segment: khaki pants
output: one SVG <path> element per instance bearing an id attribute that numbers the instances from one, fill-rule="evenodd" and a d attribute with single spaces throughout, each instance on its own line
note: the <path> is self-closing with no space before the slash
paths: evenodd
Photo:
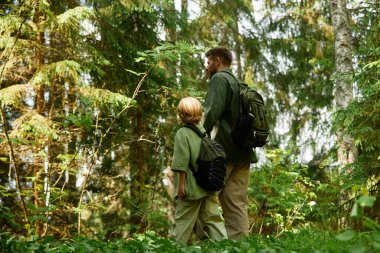
<path id="1" fill-rule="evenodd" d="M 248 214 L 247 210 L 248 198 L 248 187 L 250 170 L 249 169 L 249 164 L 246 165 L 237 165 L 239 166 L 229 165 L 227 167 L 226 180 L 226 184 L 222 190 L 219 194 L 219 198 L 223 211 L 223 216 L 225 220 L 225 225 L 227 233 L 229 239 L 239 240 L 241 236 L 248 235 Z"/>
<path id="2" fill-rule="evenodd" d="M 199 226 L 201 226 L 203 230 L 203 234 L 206 238 L 217 241 L 227 239 L 227 235 L 219 209 L 219 207 L 216 195 L 210 195 L 198 200 L 178 200 L 175 213 L 175 221 L 173 233 L 174 238 L 182 243 L 187 244 L 196 222 L 197 220 Z"/>

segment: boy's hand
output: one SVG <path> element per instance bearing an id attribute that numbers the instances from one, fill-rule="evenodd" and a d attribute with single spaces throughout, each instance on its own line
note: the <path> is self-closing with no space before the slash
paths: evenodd
<path id="1" fill-rule="evenodd" d="M 179 186 L 178 189 L 178 197 L 183 200 L 183 198 L 184 200 L 186 196 L 185 189 L 185 183 L 186 173 L 184 172 L 180 172 Z"/>
<path id="2" fill-rule="evenodd" d="M 179 184 L 178 193 L 179 198 L 181 199 L 185 199 L 186 195 L 185 190 L 185 188 L 184 184 Z"/>

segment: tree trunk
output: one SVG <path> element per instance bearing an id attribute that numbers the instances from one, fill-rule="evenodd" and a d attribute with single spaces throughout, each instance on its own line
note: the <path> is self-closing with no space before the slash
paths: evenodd
<path id="1" fill-rule="evenodd" d="M 335 45 L 335 63 L 336 67 L 335 74 L 335 101 L 336 111 L 348 106 L 353 96 L 353 87 L 352 83 L 353 79 L 352 55 L 351 42 L 351 34 L 346 7 L 346 3 L 345 0 L 330 0 L 330 7 L 333 29 L 334 27 Z M 339 173 L 341 173 L 345 166 L 355 162 L 357 157 L 357 150 L 354 144 L 354 140 L 348 135 L 344 133 L 344 129 L 341 128 L 337 130 L 338 157 L 338 161 L 341 166 L 339 168 Z M 344 214 L 348 212 L 347 207 L 345 207 L 346 200 L 348 196 L 346 192 L 341 189 L 339 199 L 339 205 Z M 338 221 L 338 229 L 343 229 L 347 226 L 347 221 L 343 214 Z"/>
<path id="2" fill-rule="evenodd" d="M 189 36 L 188 31 L 188 20 L 189 16 L 188 11 L 188 0 L 181 0 L 181 26 L 180 35 L 180 39 L 184 39 L 188 37 Z"/>
<path id="3" fill-rule="evenodd" d="M 336 68 L 335 91 L 335 99 L 336 111 L 344 108 L 349 104 L 353 97 L 353 89 L 352 80 L 353 74 L 351 40 L 351 34 L 346 7 L 346 0 L 330 0 L 331 15 L 335 38 L 335 62 Z M 355 162 L 357 157 L 357 149 L 354 144 L 354 140 L 349 136 L 343 132 L 343 128 L 337 131 L 338 153 L 338 160 L 340 165 L 346 165 Z"/>
<path id="4" fill-rule="evenodd" d="M 242 56 L 241 44 L 239 30 L 239 26 L 238 11 L 236 11 L 235 18 L 236 18 L 235 23 L 235 36 L 234 34 L 235 40 L 235 47 L 236 57 L 237 71 L 237 75 L 239 79 L 244 79 L 242 75 L 243 72 L 242 69 L 241 54 Z"/>
<path id="5" fill-rule="evenodd" d="M 130 187 L 131 197 L 131 201 L 133 201 L 131 208 L 131 218 L 130 216 L 131 232 L 132 234 L 136 232 L 143 233 L 146 225 L 143 218 L 143 212 L 142 208 L 146 197 L 144 193 L 145 180 L 146 172 L 144 160 L 144 151 L 143 142 L 138 140 L 142 136 L 143 132 L 143 119 L 141 108 L 137 108 L 136 125 L 135 132 L 136 140 L 133 145 L 134 151 L 134 164 L 136 164 L 131 167 L 135 167 L 132 171 L 132 179 Z"/>
<path id="6" fill-rule="evenodd" d="M 38 2 L 35 9 L 35 13 L 33 21 L 36 25 L 37 29 L 36 36 L 36 43 L 40 48 L 36 48 L 35 57 L 35 64 L 36 72 L 40 70 L 44 63 L 44 55 L 42 49 L 45 41 L 43 29 L 41 28 L 41 24 L 44 20 L 44 15 L 39 9 L 39 5 Z M 36 210 L 42 206 L 39 190 L 40 176 L 41 165 L 39 162 L 35 162 L 33 166 L 33 175 L 35 179 L 33 183 L 33 190 L 34 202 Z M 36 92 L 36 102 L 35 104 L 37 112 L 43 115 L 45 104 L 44 92 L 45 88 L 45 84 L 38 84 Z M 35 225 L 36 231 L 35 229 L 35 234 L 40 235 L 42 234 L 42 225 L 41 221 L 37 218 Z M 33 146 L 33 153 L 36 154 L 40 151 L 38 146 Z M 40 158 L 36 155 L 35 159 L 37 160 Z"/>

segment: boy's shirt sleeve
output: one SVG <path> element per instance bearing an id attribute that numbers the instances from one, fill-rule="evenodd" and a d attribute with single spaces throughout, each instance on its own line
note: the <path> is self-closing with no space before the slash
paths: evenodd
<path id="1" fill-rule="evenodd" d="M 177 171 L 175 172 L 183 171 L 187 172 L 190 160 L 190 149 L 187 141 L 185 137 L 181 132 L 182 131 L 178 131 L 175 137 L 174 144 L 174 148 L 172 165 L 171 167 L 172 171 Z"/>

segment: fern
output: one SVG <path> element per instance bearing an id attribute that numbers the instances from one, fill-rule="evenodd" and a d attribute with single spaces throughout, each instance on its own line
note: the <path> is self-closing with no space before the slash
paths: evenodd
<path id="1" fill-rule="evenodd" d="M 80 89 L 79 87 L 79 92 L 82 96 L 87 98 L 90 102 L 101 107 L 106 108 L 115 107 L 113 108 L 119 109 L 132 105 L 132 99 L 123 95 L 106 90 L 102 89 L 95 88 L 89 87 L 81 87 Z"/>
<path id="2" fill-rule="evenodd" d="M 84 82 L 83 81 L 80 75 L 82 71 L 80 64 L 74 61 L 70 60 L 65 60 L 57 62 L 50 64 L 44 65 L 40 70 L 36 72 L 30 82 L 31 85 L 44 84 L 51 85 L 56 78 L 61 78 L 66 80 L 70 80 L 74 83 L 80 84 Z"/>
<path id="3" fill-rule="evenodd" d="M 153 7 L 152 3 L 155 1 L 147 0 L 139 1 L 121 0 L 121 4 L 129 10 L 136 11 L 140 11 L 153 12 Z"/>
<path id="4" fill-rule="evenodd" d="M 22 22 L 23 21 L 21 17 L 12 15 L 6 15 L 4 16 L 0 16 L 0 35 L 3 36 L 11 36 L 14 32 L 18 30 Z"/>
<path id="5" fill-rule="evenodd" d="M 58 139 L 58 134 L 53 123 L 50 120 L 33 110 L 31 110 L 20 117 L 13 122 L 13 130 L 10 135 L 12 138 L 29 139 L 27 140 L 33 139 L 37 141 L 40 140 L 44 140 L 45 138 L 52 139 Z"/>
<path id="6" fill-rule="evenodd" d="M 91 9 L 87 7 L 80 6 L 75 8 L 67 10 L 67 11 L 60 15 L 59 15 L 53 20 L 51 29 L 52 28 L 53 29 L 57 28 L 59 32 L 67 33 L 65 32 L 70 31 L 73 29 L 80 31 L 81 28 L 85 28 L 82 21 L 90 19 L 95 19 L 95 16 L 96 17 L 94 13 Z"/>
<path id="7" fill-rule="evenodd" d="M 22 106 L 22 103 L 23 99 L 27 93 L 31 91 L 31 90 L 30 86 L 22 84 L 18 84 L 20 85 L 14 85 L 0 90 L 0 102 L 1 106 L 14 106 L 12 107 L 18 108 Z"/>

